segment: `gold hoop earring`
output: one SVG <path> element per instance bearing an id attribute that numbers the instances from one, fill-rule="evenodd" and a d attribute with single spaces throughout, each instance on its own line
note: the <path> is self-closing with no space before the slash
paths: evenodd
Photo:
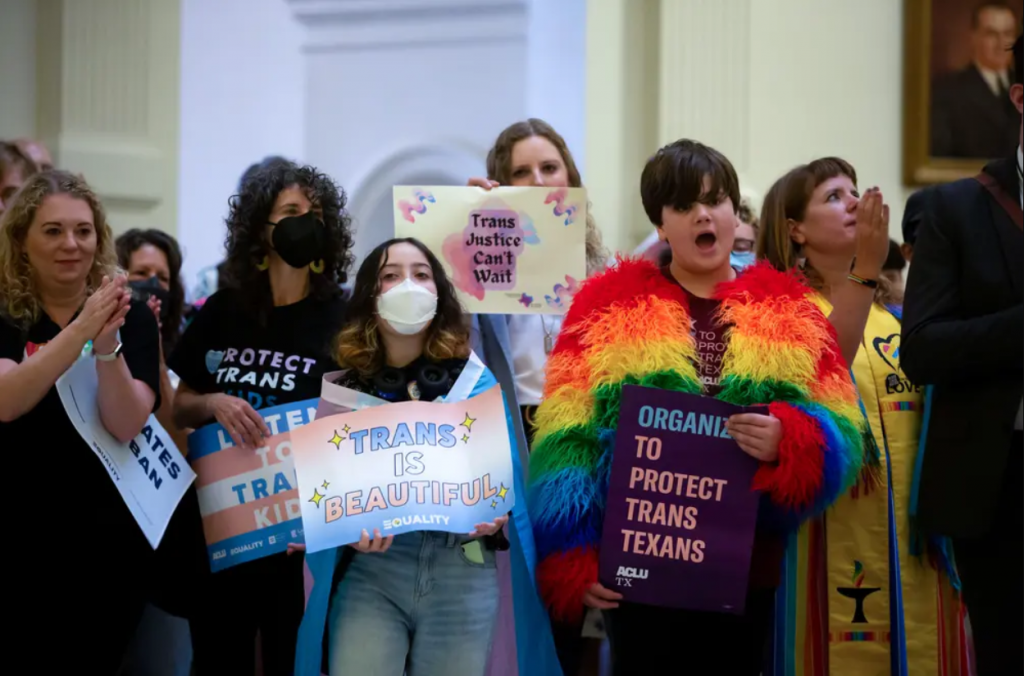
<path id="1" fill-rule="evenodd" d="M 312 272 L 316 274 L 320 274 L 324 272 L 324 262 L 322 258 L 318 262 L 314 262 L 309 264 L 309 268 Z"/>
<path id="2" fill-rule="evenodd" d="M 265 255 L 261 262 L 257 264 L 256 268 L 260 271 L 266 271 L 269 267 L 269 257 Z"/>

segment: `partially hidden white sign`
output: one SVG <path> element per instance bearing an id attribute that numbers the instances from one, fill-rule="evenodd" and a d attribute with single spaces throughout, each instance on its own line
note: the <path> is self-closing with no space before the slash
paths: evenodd
<path id="1" fill-rule="evenodd" d="M 56 387 L 67 414 L 78 432 L 101 462 L 151 546 L 155 549 L 160 544 L 174 511 L 196 476 L 166 431 L 151 414 L 141 433 L 129 443 L 121 443 L 108 432 L 101 421 L 97 400 L 98 380 L 94 359 L 84 355 L 57 381 Z"/>

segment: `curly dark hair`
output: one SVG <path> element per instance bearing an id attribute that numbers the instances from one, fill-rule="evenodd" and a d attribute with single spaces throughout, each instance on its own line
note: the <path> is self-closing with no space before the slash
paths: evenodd
<path id="1" fill-rule="evenodd" d="M 284 189 L 299 186 L 313 205 L 320 210 L 327 232 L 327 242 L 322 252 L 323 273 L 310 275 L 310 293 L 314 298 L 329 299 L 341 293 L 340 285 L 347 281 L 348 272 L 354 261 L 351 219 L 346 210 L 347 198 L 345 193 L 330 177 L 311 166 L 300 166 L 288 160 L 274 160 L 263 165 L 243 182 L 240 192 L 229 199 L 230 211 L 226 221 L 227 229 L 225 271 L 228 277 L 227 286 L 237 289 L 263 325 L 273 304 L 269 276 L 257 268 L 269 252 L 265 231 L 275 201 Z"/>
<path id="2" fill-rule="evenodd" d="M 185 295 L 184 286 L 180 276 L 182 264 L 182 254 L 176 239 L 163 231 L 152 229 L 145 230 L 131 229 L 119 236 L 114 242 L 119 264 L 125 270 L 129 270 L 132 254 L 147 243 L 162 251 L 166 257 L 169 270 L 169 300 L 166 318 L 161 327 L 164 353 L 168 355 L 172 353 L 181 334 L 185 307 Z"/>
<path id="3" fill-rule="evenodd" d="M 463 311 L 454 287 L 437 257 L 419 240 L 412 238 L 395 238 L 380 244 L 365 257 L 357 273 L 353 294 L 348 307 L 347 323 L 335 340 L 335 358 L 342 367 L 354 369 L 362 376 L 371 377 L 380 371 L 386 363 L 386 355 L 379 339 L 377 300 L 380 294 L 379 270 L 387 263 L 390 246 L 407 242 L 421 251 L 431 267 L 438 298 L 436 314 L 429 326 L 423 354 L 433 361 L 469 357 L 470 333 L 463 321 Z"/>

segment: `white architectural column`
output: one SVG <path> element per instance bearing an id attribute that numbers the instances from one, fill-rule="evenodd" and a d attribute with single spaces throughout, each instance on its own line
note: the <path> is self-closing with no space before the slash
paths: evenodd
<path id="1" fill-rule="evenodd" d="M 83 174 L 102 199 L 116 233 L 131 228 L 158 228 L 172 233 L 176 232 L 179 71 L 179 0 L 38 0 L 37 33 L 37 106 L 36 135 L 51 148 L 60 167 Z"/>
<path id="2" fill-rule="evenodd" d="M 586 11 L 587 88 L 586 95 L 586 125 L 587 185 L 596 221 L 606 244 L 613 251 L 631 252 L 651 231 L 651 226 L 643 211 L 639 193 L 639 177 L 645 162 L 657 146 L 658 75 L 658 0 L 588 0 Z"/>
<path id="3" fill-rule="evenodd" d="M 750 147 L 750 64 L 751 0 L 717 0 L 705 3 L 688 0 L 661 0 L 659 66 L 660 64 L 659 146 L 684 137 L 699 141 L 720 151 L 730 159 L 741 177 L 749 167 Z"/>
<path id="4" fill-rule="evenodd" d="M 358 258 L 393 234 L 392 186 L 415 184 L 464 185 L 469 176 L 483 176 L 485 154 L 502 128 L 526 115 L 528 0 L 287 0 L 303 29 L 303 75 L 306 85 L 304 128 L 306 159 L 331 175 L 348 191 L 355 230 L 355 253 Z"/>

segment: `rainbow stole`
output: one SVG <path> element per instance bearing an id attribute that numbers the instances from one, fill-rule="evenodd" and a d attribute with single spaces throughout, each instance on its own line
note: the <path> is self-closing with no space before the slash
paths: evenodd
<path id="1" fill-rule="evenodd" d="M 899 309 L 874 306 L 869 315 L 863 342 L 852 367 L 869 427 L 869 443 L 879 450 L 880 473 L 863 479 L 822 517 L 810 521 L 790 537 L 777 602 L 774 658 L 768 673 L 774 676 L 856 676 L 869 673 L 935 676 L 970 673 L 963 610 L 942 567 L 929 560 L 914 558 L 910 546 L 909 491 L 920 427 L 922 397 L 899 371 Z M 822 299 L 817 300 L 825 313 L 832 307 Z"/>

